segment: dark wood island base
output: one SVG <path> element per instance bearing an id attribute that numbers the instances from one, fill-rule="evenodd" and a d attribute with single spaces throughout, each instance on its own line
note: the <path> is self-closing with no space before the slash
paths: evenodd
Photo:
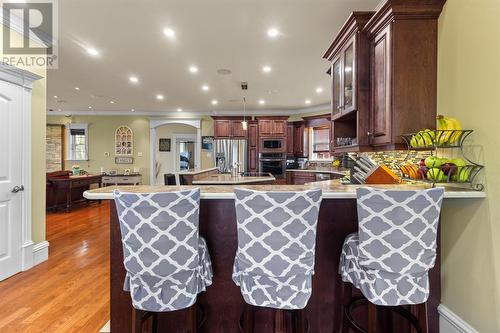
<path id="1" fill-rule="evenodd" d="M 206 319 L 200 332 L 221 333 L 240 332 L 239 327 L 240 316 L 244 308 L 244 302 L 239 289 L 233 282 L 231 277 L 234 259 L 237 247 L 237 235 L 234 199 L 202 199 L 200 210 L 200 233 L 207 241 L 213 267 L 214 278 L 213 283 L 206 291 L 198 296 L 198 302 L 206 313 Z M 341 316 L 342 282 L 338 273 L 338 267 L 342 244 L 347 235 L 357 230 L 356 199 L 324 199 L 321 206 L 317 234 L 315 273 L 313 280 L 313 292 L 306 309 L 311 333 L 340 332 Z M 110 262 L 111 268 L 111 331 L 121 333 L 131 332 L 132 308 L 130 295 L 122 289 L 125 275 L 120 230 L 114 202 L 111 202 Z M 439 333 L 438 315 L 437 308 L 440 302 L 441 287 L 440 282 L 440 259 L 438 246 L 438 256 L 435 267 L 430 271 L 430 296 L 428 304 L 429 333 Z M 173 312 L 161 313 L 159 317 L 160 331 L 172 333 L 183 332 L 186 310 Z M 263 309 L 256 312 L 256 321 L 255 332 L 273 332 L 274 313 L 272 309 Z M 392 319 L 387 316 L 381 316 L 386 323 L 393 321 L 394 332 L 410 332 L 409 324 L 396 316 Z M 362 323 L 366 321 L 366 309 L 360 309 L 356 315 Z"/>

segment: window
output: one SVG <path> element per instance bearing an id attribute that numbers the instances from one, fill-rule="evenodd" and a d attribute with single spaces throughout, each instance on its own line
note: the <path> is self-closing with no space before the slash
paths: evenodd
<path id="1" fill-rule="evenodd" d="M 330 160 L 330 129 L 327 127 L 315 127 L 310 131 L 310 146 L 309 148 L 311 153 L 309 157 L 310 160 Z"/>
<path id="2" fill-rule="evenodd" d="M 67 153 L 66 160 L 70 160 L 74 161 L 81 160 L 88 160 L 88 124 L 68 124 L 66 127 L 66 144 L 67 148 L 66 151 Z"/>

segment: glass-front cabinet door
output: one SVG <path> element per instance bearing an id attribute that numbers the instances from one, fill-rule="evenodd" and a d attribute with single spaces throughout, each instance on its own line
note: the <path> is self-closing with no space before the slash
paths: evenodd
<path id="1" fill-rule="evenodd" d="M 343 70 L 342 68 L 343 76 L 343 97 L 342 112 L 345 113 L 352 111 L 355 107 L 354 100 L 354 45 L 352 41 L 345 49 L 343 53 Z"/>
<path id="2" fill-rule="evenodd" d="M 342 111 L 342 63 L 340 55 L 333 61 L 332 66 L 332 117 L 340 115 Z"/>

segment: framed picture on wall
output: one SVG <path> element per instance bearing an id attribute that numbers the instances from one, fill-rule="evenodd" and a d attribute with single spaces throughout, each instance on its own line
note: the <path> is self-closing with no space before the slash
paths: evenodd
<path id="1" fill-rule="evenodd" d="M 213 136 L 203 136 L 202 139 L 202 149 L 205 150 L 211 151 L 213 150 L 213 146 L 214 138 Z"/>
<path id="2" fill-rule="evenodd" d="M 118 157 L 115 157 L 115 164 L 133 164 L 133 157 L 129 157 L 122 156 Z"/>
<path id="3" fill-rule="evenodd" d="M 169 138 L 160 138 L 159 141 L 159 151 L 162 152 L 170 152 L 171 150 L 171 139 Z"/>

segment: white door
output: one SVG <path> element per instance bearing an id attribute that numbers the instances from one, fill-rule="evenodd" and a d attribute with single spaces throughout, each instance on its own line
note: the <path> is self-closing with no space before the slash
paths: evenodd
<path id="1" fill-rule="evenodd" d="M 22 170 L 23 166 L 22 153 L 22 117 L 23 109 L 22 101 L 23 87 L 3 81 L 0 81 L 0 281 L 22 270 L 22 199 L 23 194 L 22 179 Z"/>

